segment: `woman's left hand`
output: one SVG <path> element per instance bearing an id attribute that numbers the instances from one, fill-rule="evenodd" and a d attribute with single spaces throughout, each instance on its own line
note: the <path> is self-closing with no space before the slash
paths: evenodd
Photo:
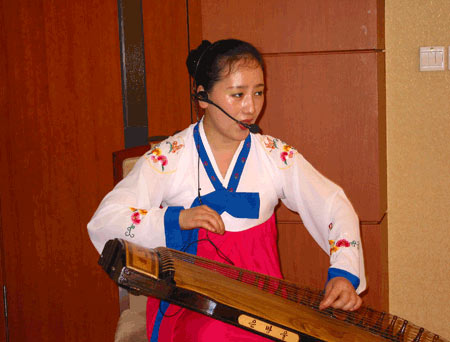
<path id="1" fill-rule="evenodd" d="M 362 300 L 357 294 L 352 284 L 346 278 L 342 277 L 335 277 L 330 280 L 327 284 L 325 288 L 325 293 L 324 297 L 319 306 L 321 310 L 331 306 L 336 309 L 339 309 L 351 311 L 357 310 L 362 304 Z"/>

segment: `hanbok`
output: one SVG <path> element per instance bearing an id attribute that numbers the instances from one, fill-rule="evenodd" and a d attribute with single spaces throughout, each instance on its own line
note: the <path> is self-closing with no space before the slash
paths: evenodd
<path id="1" fill-rule="evenodd" d="M 120 237 L 149 248 L 164 246 L 180 250 L 268 275 L 281 278 L 276 241 L 277 237 L 274 210 L 280 199 L 290 209 L 298 213 L 310 234 L 324 251 L 330 255 L 330 266 L 327 279 L 339 276 L 347 277 L 359 294 L 366 286 L 358 217 L 342 189 L 315 170 L 293 147 L 271 136 L 251 133 L 239 146 L 224 177 L 220 173 L 200 121 L 161 143 L 143 155 L 130 173 L 105 197 L 88 225 L 89 236 L 100 253 L 107 240 Z M 150 341 L 200 341 L 213 339 L 219 341 L 263 341 L 267 339 L 200 314 L 149 298 L 147 309 L 147 328 Z M 181 230 L 178 222 L 180 210 L 206 204 L 221 215 L 226 231 L 224 235 L 214 234 L 203 229 Z"/>

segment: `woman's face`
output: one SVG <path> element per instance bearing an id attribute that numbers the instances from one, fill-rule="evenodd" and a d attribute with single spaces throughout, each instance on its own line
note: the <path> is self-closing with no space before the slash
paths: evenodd
<path id="1" fill-rule="evenodd" d="M 219 81 L 216 82 L 208 94 L 209 99 L 221 107 L 229 114 L 236 119 L 245 123 L 250 124 L 255 123 L 262 109 L 264 102 L 264 77 L 262 69 L 256 62 L 252 61 L 238 61 L 232 66 L 231 71 Z M 205 110 L 204 126 L 206 134 L 210 142 L 228 143 L 239 142 L 245 139 L 249 133 L 249 130 L 228 117 L 221 111 L 213 105 L 203 102 L 199 103 Z"/>

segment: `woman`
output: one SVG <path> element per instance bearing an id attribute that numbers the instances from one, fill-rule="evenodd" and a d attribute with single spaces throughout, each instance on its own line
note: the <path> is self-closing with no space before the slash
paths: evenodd
<path id="1" fill-rule="evenodd" d="M 319 308 L 331 307 L 354 311 L 362 304 L 358 294 L 366 287 L 359 231 L 359 221 L 350 203 L 340 188 L 317 172 L 294 148 L 271 136 L 251 133 L 248 128 L 256 122 L 264 103 L 264 70 L 261 55 L 251 44 L 230 38 L 212 43 L 205 41 L 187 57 L 187 67 L 196 84 L 196 97 L 205 113 L 203 119 L 163 142 L 140 158 L 131 173 L 106 196 L 88 226 L 90 236 L 99 253 L 107 240 L 119 237 L 131 240 L 146 247 L 166 246 L 276 277 L 281 277 L 276 242 L 275 207 L 281 199 L 287 207 L 299 213 L 307 229 L 318 244 L 330 254 L 330 266 L 324 297 Z M 262 337 L 185 309 L 180 308 L 149 298 L 147 309 L 148 334 L 151 341 L 204 341 L 214 339 L 220 341 L 266 341 Z M 234 120 L 226 116 L 223 111 L 227 112 Z"/>

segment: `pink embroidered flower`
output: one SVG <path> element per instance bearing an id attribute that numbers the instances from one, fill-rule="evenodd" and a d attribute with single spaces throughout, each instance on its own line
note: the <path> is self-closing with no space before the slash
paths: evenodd
<path id="1" fill-rule="evenodd" d="M 158 160 L 161 164 L 164 170 L 164 166 L 166 166 L 168 162 L 167 159 L 167 157 L 162 155 L 160 156 L 158 156 L 157 160 L 158 158 Z"/>
<path id="2" fill-rule="evenodd" d="M 131 216 L 131 219 L 134 224 L 140 224 L 141 220 L 140 214 L 139 211 L 135 211 Z"/>
<path id="3" fill-rule="evenodd" d="M 280 157 L 283 162 L 287 165 L 287 160 L 288 158 L 292 158 L 294 154 L 294 152 L 291 146 L 287 145 L 284 145 L 283 148 L 284 151 L 280 153 Z"/>
<path id="4" fill-rule="evenodd" d="M 153 162 L 156 163 L 158 162 L 161 163 L 162 171 L 164 171 L 164 165 L 165 167 L 168 163 L 168 160 L 166 156 L 162 155 L 161 156 L 161 151 L 158 149 L 156 149 L 152 151 L 152 155 L 150 157 Z"/>
<path id="5" fill-rule="evenodd" d="M 142 219 L 141 215 L 144 216 L 147 214 L 147 210 L 143 209 L 138 209 L 131 207 L 130 208 L 131 212 L 132 210 L 131 218 L 132 224 L 128 227 L 126 229 L 125 236 L 132 238 L 136 235 L 131 232 L 137 227 L 134 225 L 138 225 L 140 224 Z"/>
<path id="6" fill-rule="evenodd" d="M 350 243 L 345 239 L 340 239 L 342 240 L 338 240 L 336 243 L 336 246 L 339 247 L 350 247 Z"/>

